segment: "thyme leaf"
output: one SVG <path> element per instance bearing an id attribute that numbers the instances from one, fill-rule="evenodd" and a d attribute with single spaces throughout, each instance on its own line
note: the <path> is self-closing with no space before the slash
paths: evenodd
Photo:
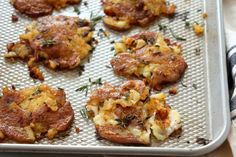
<path id="1" fill-rule="evenodd" d="M 74 7 L 74 12 L 78 14 L 79 16 L 80 13 L 80 9 L 79 11 L 78 7 Z"/>
<path id="2" fill-rule="evenodd" d="M 88 109 L 84 108 L 80 110 L 80 113 L 82 117 L 88 119 L 87 110 Z"/>
<path id="3" fill-rule="evenodd" d="M 169 28 L 170 31 L 172 36 L 177 40 L 184 41 L 186 41 L 186 39 L 175 34 L 171 28 Z"/>
<path id="4" fill-rule="evenodd" d="M 42 48 L 47 47 L 49 47 L 57 43 L 55 42 L 57 41 L 51 40 L 53 39 L 50 39 L 46 40 L 42 40 L 40 44 L 40 45 Z"/>
<path id="5" fill-rule="evenodd" d="M 116 118 L 118 119 L 114 119 L 117 121 L 118 125 L 122 127 L 122 128 L 126 128 L 129 124 L 130 122 L 136 118 L 137 117 L 133 115 L 130 115 L 126 116 L 126 117 L 122 119 Z"/>
<path id="6" fill-rule="evenodd" d="M 97 80 L 93 81 L 92 82 L 91 78 L 89 78 L 89 84 L 82 86 L 75 90 L 76 92 L 80 92 L 78 91 L 83 92 L 85 91 L 85 96 L 87 96 L 88 92 L 88 91 L 91 87 L 95 85 L 100 85 L 98 86 L 102 85 L 102 78 L 98 78 Z"/>
<path id="7" fill-rule="evenodd" d="M 158 26 L 159 27 L 159 31 L 161 31 L 166 32 L 167 28 L 167 26 L 163 24 L 159 23 Z"/>

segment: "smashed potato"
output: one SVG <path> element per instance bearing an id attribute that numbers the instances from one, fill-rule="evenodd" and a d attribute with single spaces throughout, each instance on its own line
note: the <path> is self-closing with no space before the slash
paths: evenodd
<path id="1" fill-rule="evenodd" d="M 15 9 L 19 11 L 20 13 L 25 14 L 30 17 L 36 18 L 41 16 L 50 15 L 55 7 L 55 9 L 60 9 L 65 7 L 69 4 L 76 4 L 80 3 L 80 0 L 11 0 L 11 3 Z"/>
<path id="2" fill-rule="evenodd" d="M 127 144 L 150 145 L 150 137 L 152 132 L 156 139 L 162 141 L 169 137 L 172 133 L 182 128 L 180 117 L 177 111 L 171 109 L 166 103 L 164 94 L 149 95 L 149 88 L 145 86 L 144 82 L 137 80 L 132 80 L 126 82 L 119 87 L 111 86 L 113 85 L 106 84 L 101 88 L 93 91 L 88 101 L 86 106 L 88 113 L 93 121 L 95 125 L 96 129 L 98 135 L 103 138 L 110 141 L 122 144 Z"/>
<path id="3" fill-rule="evenodd" d="M 162 14 L 167 16 L 171 16 L 175 14 L 176 7 L 173 3 L 169 6 L 167 6 L 166 0 L 128 0 L 130 1 L 124 0 L 102 0 L 102 4 L 104 9 L 104 13 L 107 15 L 103 18 L 103 21 L 106 25 L 112 29 L 120 31 L 128 30 L 129 29 L 134 25 L 144 27 L 148 25 L 152 22 L 158 17 Z"/>
<path id="4" fill-rule="evenodd" d="M 22 143 L 32 143 L 41 138 L 45 135 L 50 139 L 54 138 L 59 132 L 63 132 L 69 129 L 74 118 L 74 113 L 70 103 L 66 101 L 66 97 L 63 89 L 54 89 L 46 85 L 42 85 L 35 87 L 27 88 L 17 91 L 15 89 L 3 88 L 3 95 L 0 99 L 0 139 L 10 139 Z"/>
<path id="5" fill-rule="evenodd" d="M 38 70 L 34 68 L 37 67 L 37 63 L 43 61 L 44 64 L 51 69 L 72 69 L 78 67 L 83 59 L 88 56 L 92 49 L 91 42 L 93 38 L 92 26 L 88 21 L 80 19 L 75 17 L 59 16 L 48 16 L 39 19 L 35 21 L 28 25 L 25 34 L 20 35 L 20 41 L 15 43 L 11 43 L 7 45 L 8 52 L 5 56 L 5 58 L 10 58 L 12 59 L 17 58 L 22 60 L 28 62 L 29 71 L 32 73 L 31 76 L 37 76 L 32 78 L 43 80 L 42 77 L 36 77 L 40 75 Z"/>
<path id="6" fill-rule="evenodd" d="M 145 32 L 129 37 L 123 37 L 122 41 L 115 43 L 116 56 L 111 60 L 111 64 L 114 71 L 117 75 L 126 77 L 127 78 L 131 78 L 135 77 L 144 80 L 152 88 L 157 90 L 161 90 L 166 84 L 174 83 L 180 79 L 184 73 L 187 67 L 186 61 L 182 58 L 181 53 L 182 52 L 181 45 L 176 43 L 171 43 L 169 39 L 164 38 L 161 34 L 153 32 Z"/>

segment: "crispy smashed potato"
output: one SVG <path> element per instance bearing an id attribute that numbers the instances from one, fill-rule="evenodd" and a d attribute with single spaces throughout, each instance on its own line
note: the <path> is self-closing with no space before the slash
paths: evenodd
<path id="1" fill-rule="evenodd" d="M 11 3 L 15 9 L 19 11 L 20 13 L 25 14 L 30 17 L 36 18 L 41 16 L 50 15 L 55 7 L 55 9 L 60 9 L 65 7 L 69 4 L 76 4 L 80 3 L 80 0 L 11 0 Z"/>
<path id="2" fill-rule="evenodd" d="M 64 91 L 61 89 L 56 90 L 46 85 L 40 85 L 40 86 L 29 88 L 27 88 L 17 91 L 15 89 L 3 88 L 3 95 L 0 99 L 0 139 L 10 139 L 22 143 L 32 143 L 41 138 L 45 135 L 50 139 L 54 138 L 59 132 L 63 132 L 69 129 L 74 118 L 74 113 L 70 103 L 66 101 L 66 97 Z"/>
<path id="3" fill-rule="evenodd" d="M 111 64 L 115 74 L 129 78 L 133 78 L 133 77 L 141 79 L 145 81 L 150 87 L 155 89 L 160 90 L 168 84 L 177 82 L 181 78 L 185 71 L 187 67 L 186 61 L 182 58 L 181 53 L 182 52 L 181 45 L 176 43 L 171 43 L 169 39 L 164 38 L 161 34 L 152 32 L 145 32 L 129 37 L 123 37 L 122 41 L 115 44 L 115 50 L 117 54 L 111 61 Z"/>
<path id="4" fill-rule="evenodd" d="M 93 121 L 95 125 L 97 133 L 99 136 L 105 139 L 117 143 L 126 144 L 149 145 L 151 132 L 153 132 L 155 137 L 159 140 L 164 140 L 169 137 L 172 133 L 181 128 L 181 124 L 180 117 L 177 111 L 171 110 L 169 106 L 165 102 L 165 94 L 160 94 L 149 96 L 149 88 L 145 86 L 145 82 L 137 80 L 132 80 L 126 82 L 119 87 L 111 86 L 113 85 L 106 84 L 101 88 L 93 91 L 88 101 L 86 106 L 89 116 Z"/>
<path id="5" fill-rule="evenodd" d="M 30 72 L 36 71 L 36 74 L 32 73 L 31 76 L 39 76 L 39 70 L 34 68 L 37 67 L 37 63 L 43 61 L 44 64 L 51 69 L 72 69 L 78 67 L 83 59 L 88 56 L 92 49 L 91 43 L 93 34 L 92 30 L 91 25 L 88 21 L 76 18 L 77 17 L 55 16 L 48 16 L 39 19 L 35 21 L 28 25 L 25 34 L 20 35 L 20 41 L 15 43 L 11 43 L 7 45 L 8 52 L 5 56 L 5 58 L 17 58 L 28 62 Z M 42 77 L 38 78 L 38 79 L 42 80 Z"/>
<path id="6" fill-rule="evenodd" d="M 143 27 L 147 26 L 162 14 L 166 16 L 170 16 L 174 15 L 176 9 L 176 5 L 172 4 L 168 7 L 167 4 L 165 0 L 115 0 L 102 0 L 102 4 L 104 9 L 104 13 L 107 15 L 103 18 L 103 21 L 106 25 L 112 29 L 120 31 L 122 31 L 130 29 L 133 25 L 137 25 Z"/>

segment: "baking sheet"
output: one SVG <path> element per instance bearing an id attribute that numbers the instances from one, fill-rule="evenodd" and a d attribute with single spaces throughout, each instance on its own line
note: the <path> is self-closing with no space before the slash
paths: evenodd
<path id="1" fill-rule="evenodd" d="M 219 145 L 227 133 L 229 121 L 227 117 L 229 115 L 226 100 L 228 95 L 224 93 L 227 89 L 224 74 L 225 66 L 223 61 L 224 57 L 219 58 L 222 53 L 222 45 L 223 41 L 220 33 L 221 29 L 220 24 L 220 8 L 220 1 L 216 1 L 206 2 L 202 0 L 170 0 L 177 5 L 177 16 L 173 19 L 162 18 L 154 23 L 149 27 L 144 29 L 136 27 L 129 31 L 123 33 L 119 33 L 105 28 L 102 22 L 98 22 L 95 28 L 95 37 L 99 42 L 95 50 L 84 63 L 85 69 L 80 77 L 78 69 L 67 71 L 53 71 L 41 66 L 45 79 L 44 83 L 56 87 L 64 88 L 68 99 L 71 103 L 75 112 L 75 119 L 72 127 L 67 133 L 60 137 L 51 140 L 43 139 L 33 145 L 21 144 L 1 144 L 0 149 L 6 151 L 37 151 L 75 153 L 95 153 L 150 154 L 160 154 L 165 155 L 169 154 L 190 155 L 196 153 L 202 153 L 206 152 L 206 147 L 213 149 Z M 180 41 L 183 47 L 183 56 L 189 66 L 182 80 L 174 86 L 178 86 L 178 94 L 174 96 L 168 96 L 167 100 L 171 107 L 178 110 L 182 116 L 183 126 L 183 131 L 180 138 L 172 138 L 163 142 L 158 142 L 153 139 L 151 147 L 141 147 L 123 146 L 99 139 L 96 136 L 94 127 L 91 121 L 83 118 L 79 112 L 86 104 L 87 98 L 84 92 L 75 92 L 76 89 L 88 83 L 90 77 L 93 81 L 101 77 L 103 82 L 108 82 L 115 85 L 120 85 L 125 79 L 118 77 L 114 75 L 112 69 L 106 68 L 114 54 L 112 41 L 119 41 L 123 35 L 132 35 L 144 30 L 158 31 L 160 23 L 167 26 L 172 29 L 175 34 L 187 39 L 187 41 Z M 32 20 L 15 12 L 7 0 L 0 0 L 0 53 L 0 87 L 15 85 L 17 89 L 40 84 L 29 77 L 27 66 L 23 62 L 10 63 L 5 60 L 3 56 L 6 51 L 6 44 L 10 42 L 14 42 L 18 40 L 18 36 L 24 32 L 26 24 Z M 81 13 L 80 17 L 89 19 L 92 12 L 95 15 L 103 15 L 99 0 L 87 0 L 88 5 L 84 5 L 84 0 L 78 7 Z M 185 18 L 192 23 L 197 22 L 206 26 L 205 37 L 197 37 L 192 30 L 185 27 Z M 77 16 L 72 6 L 58 12 L 54 12 L 54 15 L 59 14 L 71 16 Z M 211 141 L 209 145 L 204 146 L 196 142 L 198 137 L 208 139 Z M 109 37 L 101 37 L 98 33 L 100 27 L 110 32 Z M 20 17 L 18 23 L 11 23 L 11 14 L 16 14 Z M 206 11 L 209 15 L 207 24 L 202 20 L 202 13 Z M 165 32 L 165 36 L 175 41 L 169 30 Z M 80 127 L 81 133 L 76 133 L 75 127 Z M 162 91 L 166 94 L 171 86 Z M 214 53 L 211 47 L 218 51 Z M 214 101 L 221 104 L 215 104 Z M 217 124 L 214 120 L 218 120 Z M 217 111 L 214 110 L 217 106 Z"/>

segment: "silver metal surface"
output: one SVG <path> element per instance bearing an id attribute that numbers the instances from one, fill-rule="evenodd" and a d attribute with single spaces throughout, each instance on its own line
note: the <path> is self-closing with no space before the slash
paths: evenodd
<path id="1" fill-rule="evenodd" d="M 185 28 L 185 23 L 182 16 L 178 16 L 173 20 L 162 18 L 146 29 L 136 28 L 124 33 L 118 33 L 105 28 L 101 22 L 96 25 L 95 38 L 100 42 L 89 58 L 90 62 L 85 61 L 85 70 L 80 77 L 78 70 L 66 71 L 53 71 L 40 66 L 45 75 L 45 79 L 44 83 L 56 87 L 64 88 L 68 99 L 72 104 L 75 114 L 75 120 L 73 126 L 66 136 L 57 138 L 52 140 L 43 139 L 34 144 L 28 144 L 4 143 L 0 144 L 0 151 L 33 152 L 66 153 L 90 153 L 108 154 L 171 155 L 197 155 L 207 153 L 218 147 L 226 139 L 229 129 L 229 112 L 226 73 L 226 68 L 224 48 L 224 40 L 220 0 L 170 0 L 177 5 L 177 13 L 182 14 L 189 12 L 188 21 L 192 23 L 197 22 L 205 25 L 205 37 L 197 37 L 193 32 L 192 28 L 189 29 Z M 178 88 L 178 94 L 174 96 L 168 96 L 168 102 L 171 106 L 179 111 L 182 116 L 183 126 L 183 132 L 181 138 L 172 138 L 158 144 L 154 139 L 150 147 L 123 146 L 103 140 L 97 140 L 94 127 L 91 121 L 82 118 L 79 111 L 86 103 L 87 98 L 83 92 L 75 92 L 76 89 L 83 85 L 88 83 L 89 77 L 93 80 L 100 78 L 105 82 L 117 85 L 121 84 L 125 80 L 114 75 L 111 69 L 105 67 L 110 64 L 110 60 L 115 53 L 111 49 L 113 46 L 110 42 L 114 40 L 119 41 L 123 35 L 131 35 L 141 31 L 148 30 L 159 31 L 158 23 L 164 24 L 171 28 L 176 34 L 188 40 L 181 42 L 183 47 L 183 55 L 187 62 L 189 67 L 181 83 L 175 84 Z M 29 77 L 27 67 L 24 63 L 20 62 L 12 63 L 5 61 L 3 55 L 6 51 L 6 43 L 18 41 L 18 36 L 25 31 L 25 25 L 31 21 L 29 18 L 19 15 L 10 5 L 8 0 L 0 0 L 0 87 L 14 85 L 19 89 L 41 83 L 35 82 Z M 94 15 L 102 15 L 100 0 L 87 0 L 89 6 L 86 6 L 82 3 L 78 6 L 81 12 L 80 17 L 89 18 L 92 11 Z M 76 16 L 72 6 L 53 14 Z M 100 28 L 106 29 L 110 32 L 110 36 L 101 38 L 96 34 Z M 210 143 L 204 146 L 196 143 L 197 137 L 209 139 Z M 20 17 L 18 23 L 11 23 L 11 14 L 16 14 Z M 205 22 L 202 20 L 202 12 L 207 12 L 209 16 Z M 175 40 L 169 31 L 166 31 L 165 36 Z M 80 127 L 81 133 L 75 133 L 75 127 Z M 168 94 L 168 88 L 162 91 Z M 196 49 L 200 49 L 200 53 L 196 53 Z"/>

